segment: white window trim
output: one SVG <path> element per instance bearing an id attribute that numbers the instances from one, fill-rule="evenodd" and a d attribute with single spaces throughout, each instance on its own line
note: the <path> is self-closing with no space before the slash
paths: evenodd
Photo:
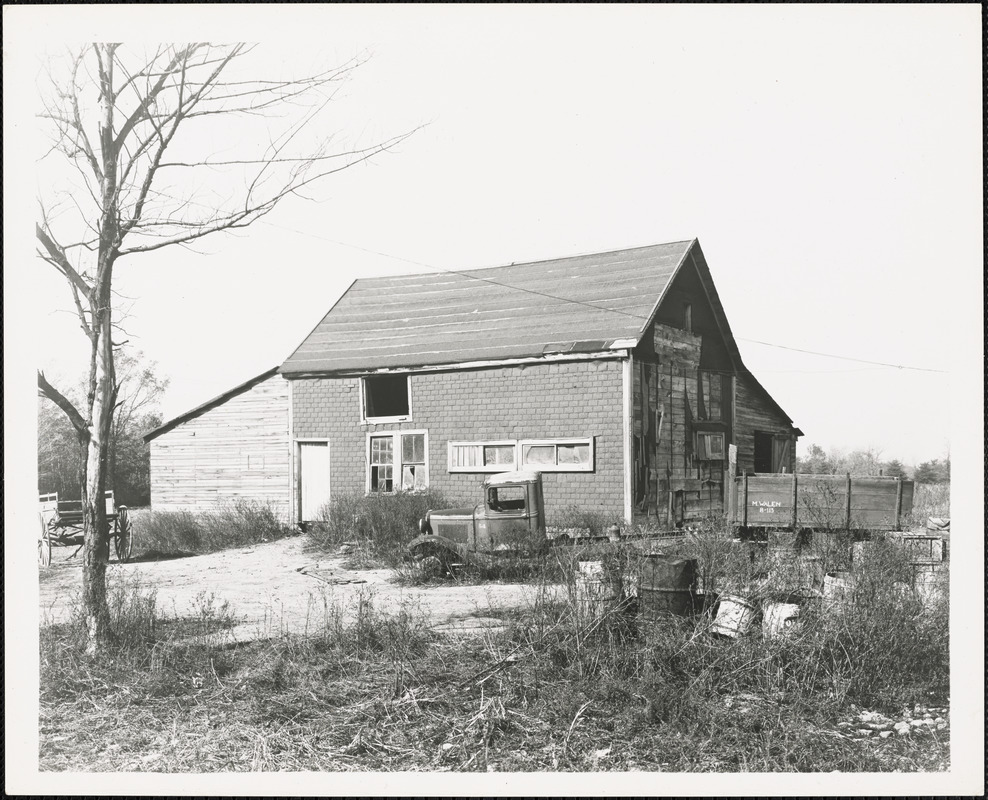
<path id="1" fill-rule="evenodd" d="M 366 406 L 365 399 L 365 383 L 367 378 L 372 377 L 379 377 L 374 375 L 362 376 L 359 380 L 359 402 L 360 418 L 361 424 L 374 424 L 404 422 L 412 421 L 412 398 L 410 374 L 405 373 L 406 385 L 406 390 L 408 398 L 408 414 L 399 416 L 367 417 L 365 413 Z"/>
<path id="2" fill-rule="evenodd" d="M 503 440 L 484 440 L 448 441 L 448 451 L 447 468 L 450 473 L 474 473 L 487 472 L 492 473 L 514 471 L 519 463 L 520 453 L 517 440 L 511 439 Z M 479 447 L 492 446 L 510 446 L 514 448 L 514 463 L 510 465 L 501 464 L 468 466 L 453 466 L 453 448 L 459 446 Z"/>
<path id="3" fill-rule="evenodd" d="M 519 440 L 516 462 L 520 469 L 535 469 L 541 472 L 593 472 L 595 467 L 595 454 L 594 437 L 575 437 L 571 438 L 535 439 Z M 529 446 L 551 446 L 567 445 L 584 445 L 589 447 L 589 464 L 562 464 L 548 465 L 538 464 L 526 465 L 523 461 L 524 447 Z"/>
<path id="4" fill-rule="evenodd" d="M 388 431 L 367 432 L 365 446 L 365 494 L 378 493 L 371 489 L 371 438 L 392 436 L 392 450 L 394 458 L 392 466 L 393 484 L 396 488 L 389 492 L 380 492 L 384 494 L 392 494 L 403 491 L 400 486 L 403 466 L 401 448 L 401 436 L 415 434 L 424 435 L 425 473 L 425 488 L 417 490 L 404 490 L 408 491 L 423 491 L 429 487 L 430 482 L 429 431 L 424 429 Z"/>

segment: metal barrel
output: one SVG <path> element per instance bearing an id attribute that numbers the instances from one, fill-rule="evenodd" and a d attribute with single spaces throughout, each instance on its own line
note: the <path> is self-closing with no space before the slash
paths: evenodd
<path id="1" fill-rule="evenodd" d="M 746 598 L 736 595 L 725 594 L 720 597 L 717 613 L 711 629 L 712 633 L 731 638 L 736 638 L 751 632 L 758 614 L 758 607 L 752 602 Z"/>
<path id="2" fill-rule="evenodd" d="M 653 619 L 663 613 L 685 616 L 693 612 L 696 606 L 697 560 L 660 554 L 650 554 L 645 557 L 643 565 L 639 599 L 639 607 L 643 617 Z"/>

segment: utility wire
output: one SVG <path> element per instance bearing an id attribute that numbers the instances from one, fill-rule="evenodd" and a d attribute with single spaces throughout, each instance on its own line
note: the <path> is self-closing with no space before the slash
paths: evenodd
<path id="1" fill-rule="evenodd" d="M 336 240 L 322 235 L 296 229 L 261 218 L 261 224 L 317 239 L 382 257 L 426 268 L 434 271 L 454 274 L 501 287 L 546 298 L 647 321 L 648 317 L 630 312 L 605 307 L 586 302 L 508 284 L 476 275 L 475 271 L 469 272 L 448 268 L 437 267 L 433 265 Z M 948 370 L 943 370 L 880 362 L 797 348 L 735 336 L 737 340 L 790 351 L 888 368 L 942 374 L 948 374 Z M 196 201 L 187 200 L 186 202 L 222 214 L 220 210 Z M 158 194 L 175 200 L 179 200 L 158 190 Z"/>

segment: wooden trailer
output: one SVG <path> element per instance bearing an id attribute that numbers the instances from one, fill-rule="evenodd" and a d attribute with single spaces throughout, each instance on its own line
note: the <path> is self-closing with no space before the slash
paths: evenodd
<path id="1" fill-rule="evenodd" d="M 914 484 L 911 480 L 887 477 L 803 474 L 745 474 L 735 479 L 728 517 L 733 524 L 743 529 L 780 529 L 898 531 L 912 509 Z"/>

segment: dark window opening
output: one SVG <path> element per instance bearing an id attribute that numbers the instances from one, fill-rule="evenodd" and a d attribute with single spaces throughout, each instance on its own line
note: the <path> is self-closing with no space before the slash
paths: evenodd
<path id="1" fill-rule="evenodd" d="M 364 377 L 364 414 L 366 419 L 388 417 L 409 417 L 409 381 L 407 375 L 382 375 Z"/>
<path id="2" fill-rule="evenodd" d="M 757 473 L 769 473 L 773 472 L 772 456 L 773 454 L 773 436 L 768 433 L 754 432 L 754 471 Z"/>
<path id="3" fill-rule="evenodd" d="M 690 332 L 693 330 L 692 323 L 692 305 L 688 303 L 684 305 L 683 327 L 685 331 Z"/>
<path id="4" fill-rule="evenodd" d="M 495 512 L 514 511 L 523 511 L 525 508 L 525 499 L 526 491 L 524 486 L 507 486 L 506 487 L 490 488 L 488 494 L 488 503 L 490 510 Z"/>

